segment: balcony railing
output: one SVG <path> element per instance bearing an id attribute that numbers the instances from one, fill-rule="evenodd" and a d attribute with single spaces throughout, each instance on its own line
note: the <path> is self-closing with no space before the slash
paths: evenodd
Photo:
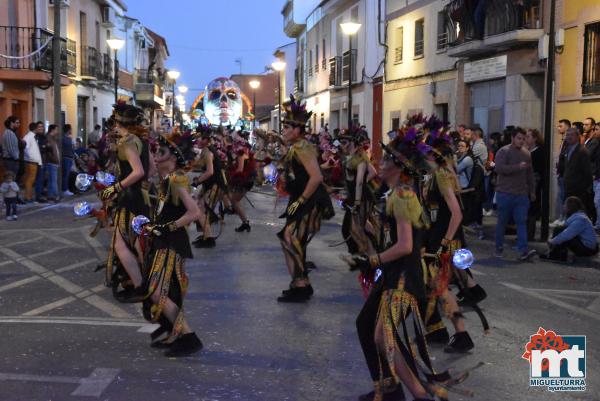
<path id="1" fill-rule="evenodd" d="M 104 54 L 99 54 L 101 62 L 100 68 L 99 68 L 97 77 L 101 81 L 108 83 L 112 83 L 114 78 L 113 73 L 113 60 L 109 54 L 103 53 Z"/>
<path id="2" fill-rule="evenodd" d="M 341 86 L 342 78 L 342 57 L 338 56 L 329 59 L 329 86 Z"/>
<path id="3" fill-rule="evenodd" d="M 444 9 L 448 16 L 447 20 L 448 46 L 454 46 L 475 40 L 482 40 L 486 37 L 523 29 L 538 29 L 542 26 L 540 11 L 541 0 L 531 0 L 527 7 L 514 0 L 492 0 L 485 2 L 479 2 L 480 5 L 473 8 L 470 0 L 452 0 Z"/>
<path id="4" fill-rule="evenodd" d="M 52 71 L 52 62 L 53 34 L 49 31 L 37 28 L 6 26 L 0 26 L 0 53 L 10 56 L 15 58 L 0 58 L 0 68 L 27 70 L 35 70 Z M 76 53 L 75 42 L 65 38 L 61 38 L 61 74 L 66 75 L 76 75 Z M 23 56 L 34 54 L 28 58 Z"/>
<path id="5" fill-rule="evenodd" d="M 347 84 L 349 80 L 350 54 L 351 52 L 347 51 L 343 53 L 342 62 L 343 63 L 342 68 L 342 84 Z M 357 72 L 357 50 L 352 48 L 352 82 L 356 82 Z"/>
<path id="6" fill-rule="evenodd" d="M 101 67 L 100 54 L 94 47 L 86 46 L 81 46 L 81 76 L 89 78 L 97 79 L 100 74 Z"/>
<path id="7" fill-rule="evenodd" d="M 442 32 L 444 33 L 439 33 L 437 37 L 437 50 L 441 50 L 445 49 L 448 45 L 448 32 Z"/>

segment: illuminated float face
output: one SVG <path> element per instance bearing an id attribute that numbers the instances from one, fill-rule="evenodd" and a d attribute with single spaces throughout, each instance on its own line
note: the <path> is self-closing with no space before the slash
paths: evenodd
<path id="1" fill-rule="evenodd" d="M 235 82 L 226 78 L 217 78 L 209 83 L 206 88 L 203 100 L 204 104 L 204 112 L 211 125 L 235 125 L 242 113 L 242 100 L 240 88 Z"/>

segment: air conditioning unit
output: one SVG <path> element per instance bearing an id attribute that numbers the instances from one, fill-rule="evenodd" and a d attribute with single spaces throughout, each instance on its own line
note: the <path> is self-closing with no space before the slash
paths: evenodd
<path id="1" fill-rule="evenodd" d="M 111 7 L 107 6 L 103 6 L 101 10 L 102 22 L 103 27 L 107 28 L 111 28 L 115 26 L 113 22 L 115 18 L 115 14 L 113 9 Z"/>
<path id="2" fill-rule="evenodd" d="M 70 0 L 49 0 L 49 4 L 50 6 L 54 6 L 55 2 L 59 1 L 61 3 L 59 3 L 62 8 L 65 8 L 70 6 Z"/>

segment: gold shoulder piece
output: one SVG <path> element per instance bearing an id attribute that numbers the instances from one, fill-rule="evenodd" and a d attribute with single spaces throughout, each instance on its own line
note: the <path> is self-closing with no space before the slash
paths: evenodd
<path id="1" fill-rule="evenodd" d="M 179 192 L 179 188 L 184 188 L 188 193 L 190 190 L 190 184 L 189 179 L 185 173 L 181 170 L 177 170 L 169 176 L 169 183 L 172 200 L 175 205 L 179 205 L 180 199 Z"/>
<path id="2" fill-rule="evenodd" d="M 293 145 L 289 150 L 287 155 L 287 159 L 290 160 L 293 158 L 300 160 L 306 160 L 317 156 L 317 152 L 315 146 L 307 141 L 303 139 Z"/>
<path id="3" fill-rule="evenodd" d="M 451 171 L 446 168 L 439 168 L 435 174 L 435 178 L 439 189 L 442 194 L 449 188 L 455 193 L 459 191 L 459 187 L 458 180 L 455 174 Z"/>
<path id="4" fill-rule="evenodd" d="M 127 158 L 126 153 L 126 149 L 131 149 L 135 151 L 139 155 L 141 155 L 143 145 L 140 138 L 132 134 L 128 134 L 127 136 L 119 140 L 117 147 L 117 153 L 120 160 L 126 160 Z"/>
<path id="5" fill-rule="evenodd" d="M 411 223 L 414 227 L 420 228 L 424 226 L 422 217 L 423 215 L 423 209 L 414 191 L 409 186 L 403 186 L 396 189 L 391 193 L 386 202 L 386 213 L 388 216 L 392 216 L 397 220 L 405 220 Z"/>

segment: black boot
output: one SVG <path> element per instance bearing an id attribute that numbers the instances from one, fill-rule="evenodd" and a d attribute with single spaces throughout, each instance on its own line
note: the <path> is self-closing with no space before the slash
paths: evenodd
<path id="1" fill-rule="evenodd" d="M 457 332 L 450 340 L 448 344 L 444 349 L 444 352 L 449 353 L 465 353 L 474 348 L 474 344 L 467 331 L 463 332 Z"/>
<path id="2" fill-rule="evenodd" d="M 310 261 L 306 261 L 305 264 L 305 269 L 308 271 L 317 269 L 317 267 L 314 262 Z"/>
<path id="3" fill-rule="evenodd" d="M 235 229 L 236 232 L 242 232 L 246 231 L 249 232 L 251 231 L 251 227 L 249 223 L 249 221 L 244 221 L 240 226 Z"/>
<path id="4" fill-rule="evenodd" d="M 122 303 L 135 303 L 142 302 L 147 296 L 147 289 L 143 286 L 138 287 L 127 287 L 126 289 L 115 294 L 115 298 Z"/>
<path id="5" fill-rule="evenodd" d="M 439 344 L 444 345 L 448 344 L 448 342 L 450 338 L 449 334 L 446 328 L 444 328 L 446 327 L 439 329 L 427 334 L 425 337 L 428 344 Z"/>
<path id="6" fill-rule="evenodd" d="M 397 385 L 395 389 L 388 392 L 385 390 L 381 401 L 405 401 L 405 397 L 401 385 Z M 373 401 L 375 398 L 375 390 L 370 392 L 362 395 L 358 397 L 358 401 Z"/>
<path id="7" fill-rule="evenodd" d="M 194 243 L 194 247 L 199 248 L 214 248 L 216 245 L 216 241 L 214 237 L 210 237 L 197 243 Z"/>
<path id="8" fill-rule="evenodd" d="M 310 298 L 310 291 L 307 286 L 305 287 L 294 287 L 289 290 L 286 294 L 282 296 L 277 298 L 277 302 L 292 303 L 300 303 L 305 301 Z"/>
<path id="9" fill-rule="evenodd" d="M 309 296 L 311 296 L 315 293 L 311 284 L 309 284 L 304 288 L 306 288 Z M 282 295 L 285 296 L 290 293 L 293 288 L 294 288 L 291 283 L 290 286 L 288 289 L 282 291 Z"/>
<path id="10" fill-rule="evenodd" d="M 157 340 L 160 336 L 171 331 L 173 327 L 171 322 L 166 318 L 162 315 L 161 314 L 159 321 L 160 326 L 150 334 L 151 340 L 153 342 Z"/>
<path id="11" fill-rule="evenodd" d="M 203 344 L 193 331 L 192 333 L 184 334 L 179 337 L 173 342 L 169 348 L 165 353 L 165 356 L 170 357 L 181 357 L 188 356 L 199 351 L 203 348 Z"/>
<path id="12" fill-rule="evenodd" d="M 485 291 L 481 286 L 477 284 L 473 287 L 462 290 L 457 294 L 457 299 L 460 306 L 472 304 L 476 304 L 482 301 L 487 297 L 487 293 Z"/>
<path id="13" fill-rule="evenodd" d="M 192 242 L 193 245 L 195 245 L 204 241 L 203 235 L 202 234 L 200 235 L 193 241 Z"/>

